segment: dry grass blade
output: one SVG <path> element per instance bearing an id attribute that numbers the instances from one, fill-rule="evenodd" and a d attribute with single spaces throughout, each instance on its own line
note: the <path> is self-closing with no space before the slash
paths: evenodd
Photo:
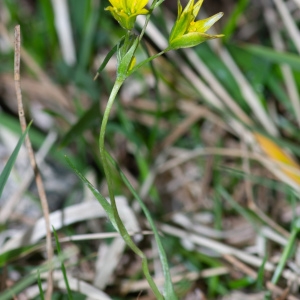
<path id="1" fill-rule="evenodd" d="M 290 36 L 299 54 L 300 54 L 300 33 L 298 28 L 293 19 L 285 3 L 281 0 L 273 0 L 286 28 L 288 33 Z"/>
<path id="2" fill-rule="evenodd" d="M 103 239 L 114 238 L 118 237 L 121 235 L 117 232 L 104 232 L 100 233 L 89 234 L 75 235 L 69 236 L 67 237 L 59 238 L 59 243 L 74 241 L 95 240 L 99 240 Z M 139 234 L 144 235 L 151 235 L 154 233 L 151 231 L 142 231 L 134 232 L 128 231 L 129 235 L 132 236 Z"/>
<path id="3" fill-rule="evenodd" d="M 257 275 L 257 272 L 256 272 L 249 267 L 245 264 L 240 261 L 236 258 L 234 256 L 225 254 L 225 255 L 222 256 L 236 268 L 240 270 L 242 272 L 246 274 L 254 279 L 256 279 Z"/>
<path id="4" fill-rule="evenodd" d="M 184 280 L 195 281 L 200 278 L 206 278 L 223 275 L 228 274 L 229 271 L 227 267 L 218 267 L 216 268 L 206 269 L 200 272 L 187 272 L 183 274 L 175 275 L 172 276 L 172 282 L 175 283 L 180 282 Z M 132 282 L 125 281 L 121 283 L 121 291 L 125 294 L 129 292 L 133 292 L 143 290 L 149 289 L 149 285 L 148 285 L 146 280 L 141 280 L 137 281 L 130 281 Z M 164 277 L 159 277 L 154 279 L 157 285 L 162 285 L 164 281 Z"/>
<path id="5" fill-rule="evenodd" d="M 270 282 L 267 282 L 266 285 L 269 290 L 274 294 L 274 299 L 279 300 L 285 300 L 283 299 L 292 300 L 298 300 L 298 298 L 292 295 L 288 295 L 289 291 L 290 290 L 284 290 L 275 285 Z M 275 295 L 279 296 L 279 298 L 275 298 Z"/>
<path id="6" fill-rule="evenodd" d="M 189 128 L 201 118 L 202 118 L 207 115 L 206 114 L 206 110 L 200 110 L 200 109 L 192 113 L 190 113 L 181 123 L 178 127 L 177 127 L 165 138 L 160 147 L 161 149 L 165 149 L 172 145 L 173 143 L 189 130 Z"/>
<path id="7" fill-rule="evenodd" d="M 101 289 L 105 289 L 109 282 L 112 278 L 112 275 L 115 271 L 119 263 L 124 251 L 126 247 L 126 244 L 122 238 L 123 237 L 119 237 L 114 239 L 112 243 L 108 246 L 104 248 L 101 245 L 98 250 L 98 254 L 96 264 L 96 272 L 93 284 L 97 287 Z"/>
<path id="8" fill-rule="evenodd" d="M 225 255 L 225 254 L 232 255 L 236 257 L 242 261 L 246 263 L 256 267 L 260 267 L 263 263 L 263 259 L 250 254 L 238 249 L 231 247 L 220 242 L 215 241 L 211 239 L 194 234 L 188 232 L 184 230 L 179 229 L 173 226 L 162 224 L 160 228 L 164 232 L 171 235 L 188 240 L 192 243 L 206 247 L 220 254 Z M 265 269 L 269 271 L 273 271 L 275 267 L 271 262 L 266 262 Z"/>
<path id="9" fill-rule="evenodd" d="M 294 109 L 299 128 L 300 126 L 300 100 L 299 95 L 294 77 L 291 68 L 287 65 L 282 65 L 280 66 L 283 76 L 283 77 L 287 91 Z M 266 5 L 268 4 L 264 1 L 261 3 L 265 4 L 264 11 L 264 16 L 269 29 L 272 42 L 275 49 L 279 51 L 284 51 L 285 47 L 283 39 L 281 36 L 278 26 L 277 27 L 278 21 L 275 12 L 271 5 Z"/>
<path id="10" fill-rule="evenodd" d="M 68 2 L 65 0 L 52 0 L 52 3 L 55 15 L 55 23 L 62 52 L 64 60 L 68 65 L 74 65 L 76 62 L 76 56 L 74 43 L 73 38 L 72 30 L 68 8 Z"/>
<path id="11" fill-rule="evenodd" d="M 219 42 L 215 42 L 219 44 L 216 48 L 217 53 L 219 54 L 223 61 L 231 72 L 236 81 L 239 86 L 240 90 L 248 104 L 249 105 L 260 122 L 269 133 L 273 135 L 277 135 L 278 133 L 276 128 L 269 116 L 263 108 L 257 95 L 246 78 L 241 71 L 228 51 L 228 50 L 223 47 L 220 48 Z"/>
<path id="12" fill-rule="evenodd" d="M 62 210 L 55 211 L 49 215 L 50 222 L 55 229 L 58 230 L 65 226 L 78 222 L 91 219 L 98 218 L 102 218 L 106 217 L 105 212 L 99 204 L 99 202 L 94 200 L 95 201 L 90 201 L 70 206 Z M 13 235 L 3 246 L 0 250 L 0 254 L 1 253 L 23 246 L 32 244 L 37 242 L 41 239 L 46 236 L 45 221 L 43 217 L 36 221 L 35 225 L 31 228 L 21 230 L 16 234 Z M 127 203 L 126 199 L 120 196 L 116 198 L 120 209 L 121 216 L 124 213 L 122 212 L 125 208 L 125 213 L 128 212 Z"/>
<path id="13" fill-rule="evenodd" d="M 111 300 L 111 298 L 105 293 L 101 290 L 86 282 L 77 278 L 74 278 L 71 274 L 67 273 L 69 285 L 72 291 L 76 291 L 88 297 L 92 300 Z M 55 271 L 53 272 L 53 276 L 55 287 L 56 287 L 62 290 L 66 290 L 66 286 L 63 277 L 63 273 L 60 271 Z M 34 286 L 29 288 L 25 291 L 25 295 L 30 299 L 31 299 L 38 296 L 39 294 L 39 290 L 37 286 Z M 41 274 L 41 278 L 46 278 L 47 274 L 48 273 L 43 273 L 45 274 Z M 47 284 L 42 287 L 47 288 Z"/>
<path id="14" fill-rule="evenodd" d="M 186 56 L 188 60 L 205 80 L 207 81 L 213 91 L 214 90 L 216 95 L 218 95 L 225 105 L 233 112 L 236 117 L 246 124 L 250 125 L 252 122 L 248 116 L 244 112 L 236 103 L 235 101 L 228 93 L 200 58 L 196 55 L 194 51 L 190 49 L 185 49 Z"/>

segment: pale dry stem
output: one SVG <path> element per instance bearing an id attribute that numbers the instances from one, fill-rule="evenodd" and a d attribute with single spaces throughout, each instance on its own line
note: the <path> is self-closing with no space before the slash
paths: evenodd
<path id="1" fill-rule="evenodd" d="M 46 195 L 41 175 L 38 168 L 33 150 L 29 136 L 27 135 L 25 139 L 25 142 L 29 157 L 31 165 L 33 169 L 38 192 L 40 198 L 46 226 L 46 241 L 47 257 L 50 267 L 53 255 L 53 250 L 52 246 L 50 225 L 48 204 Z M 21 44 L 20 27 L 18 24 L 15 28 L 15 51 L 14 72 L 14 76 L 15 88 L 17 97 L 18 105 L 18 111 L 22 132 L 24 132 L 27 126 L 24 111 L 23 105 L 21 88 L 20 81 L 20 54 Z M 52 271 L 51 273 L 51 266 L 48 275 L 47 284 L 46 299 L 50 300 L 52 294 L 53 288 Z"/>

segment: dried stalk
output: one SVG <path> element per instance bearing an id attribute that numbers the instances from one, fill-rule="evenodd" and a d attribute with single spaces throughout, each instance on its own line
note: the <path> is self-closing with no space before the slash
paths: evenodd
<path id="1" fill-rule="evenodd" d="M 53 251 L 51 238 L 51 234 L 48 203 L 41 175 L 38 168 L 32 146 L 28 134 L 25 139 L 25 142 L 29 157 L 31 165 L 33 169 L 38 192 L 40 198 L 46 226 L 46 245 L 47 257 L 49 265 L 50 271 L 48 275 L 47 283 L 46 300 L 51 300 L 51 297 L 53 289 L 53 284 L 51 268 L 51 263 L 53 255 Z M 18 111 L 22 132 L 24 132 L 27 126 L 23 107 L 21 87 L 20 80 L 20 52 L 21 46 L 20 25 L 15 26 L 15 51 L 14 72 L 14 76 L 15 88 L 17 97 L 18 105 Z"/>

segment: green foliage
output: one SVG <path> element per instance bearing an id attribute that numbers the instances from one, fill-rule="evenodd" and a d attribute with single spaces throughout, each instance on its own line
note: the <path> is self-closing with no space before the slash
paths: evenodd
<path id="1" fill-rule="evenodd" d="M 69 300 L 73 300 L 72 292 L 70 288 L 68 280 L 65 266 L 63 262 L 61 262 L 61 269 L 63 274 L 64 280 L 67 290 L 68 298 Z M 57 251 L 59 255 L 62 255 L 62 253 L 57 233 L 54 227 L 52 227 L 53 231 L 53 234 L 55 239 Z"/>
<path id="2" fill-rule="evenodd" d="M 169 53 L 168 38 L 173 49 L 195 45 L 215 35 L 205 35 L 205 20 L 200 20 L 197 34 L 186 36 L 201 1 L 190 1 L 187 9 L 179 7 L 179 16 L 170 34 L 170 20 L 161 1 L 155 1 L 148 7 L 145 26 L 140 29 L 138 23 L 132 31 L 125 30 L 114 21 L 109 11 L 105 11 L 109 1 L 67 1 L 76 55 L 74 66 L 64 62 L 51 1 L 25 1 L 21 9 L 18 0 L 4 0 L 3 6 L 9 17 L 4 20 L 7 31 L 12 34 L 15 24 L 21 24 L 22 45 L 49 81 L 69 99 L 70 108 L 59 109 L 51 95 L 42 105 L 53 120 L 60 140 L 48 155 L 59 164 L 64 165 L 63 153 L 68 155 L 67 163 L 103 207 L 111 223 L 103 225 L 104 229 L 119 231 L 129 247 L 125 257 L 131 257 L 131 249 L 142 260 L 141 267 L 157 299 L 170 299 L 183 298 L 199 287 L 206 297 L 214 299 L 237 290 L 253 292 L 266 290 L 266 266 L 273 253 L 281 251 L 280 260 L 272 279 L 273 283 L 285 288 L 284 270 L 289 268 L 287 261 L 293 259 L 294 245 L 297 241 L 298 225 L 293 226 L 274 213 L 275 209 L 291 209 L 295 222 L 298 195 L 288 183 L 269 175 L 263 166 L 251 156 L 259 145 L 252 139 L 250 148 L 240 156 L 233 155 L 253 132 L 258 132 L 299 158 L 299 127 L 297 123 L 297 113 L 281 69 L 282 64 L 291 68 L 296 92 L 300 90 L 300 60 L 285 27 L 280 27 L 278 33 L 284 35 L 286 50 L 281 52 L 272 48 L 269 34 L 264 28 L 263 13 L 248 0 L 240 0 L 228 7 L 232 10 L 216 25 L 226 24 L 221 31 L 225 36 L 219 44 L 204 43 L 191 50 L 197 55 L 233 101 L 251 119 L 251 124 L 243 124 L 223 101 L 209 77 L 198 71 L 198 66 L 189 60 L 189 54 L 183 50 Z M 246 205 L 248 194 L 240 194 L 247 182 L 257 204 L 265 209 L 265 214 L 285 228 L 291 227 L 288 245 L 281 247 L 270 245 L 260 267 L 256 267 L 257 279 L 250 278 L 241 271 L 224 275 L 214 275 L 194 281 L 184 278 L 173 286 L 168 263 L 178 265 L 186 271 L 200 272 L 229 265 L 218 252 L 207 247 L 193 245 L 190 251 L 178 237 L 161 234 L 161 224 L 170 223 L 175 227 L 183 225 L 177 224 L 173 213 L 183 214 L 192 220 L 196 216 L 208 214 L 212 220 L 202 225 L 214 233 L 227 235 L 228 226 L 238 220 L 252 225 L 257 236 L 262 227 L 270 225 Z M 152 259 L 149 254 L 149 239 L 137 244 L 133 242 L 119 216 L 114 198 L 117 193 L 128 196 L 130 204 L 139 204 L 139 209 L 134 205 L 139 222 L 150 226 L 157 246 L 165 283 L 163 292 L 158 289 L 153 279 Z M 38 283 L 41 300 L 43 296 L 41 277 L 35 273 L 30 273 L 32 260 L 39 265 L 39 260 L 29 254 L 41 250 L 39 244 L 14 249 L 0 254 L 0 268 L 9 265 L 9 271 L 16 271 L 24 277 L 9 290 L 2 291 L 0 299 L 10 299 L 31 285 Z M 257 116 L 245 95 L 245 87 L 240 84 L 222 54 L 223 49 L 229 53 L 259 99 L 262 109 L 278 130 L 278 136 L 273 136 L 256 122 Z M 19 123 L 9 104 L 0 110 L 0 125 L 20 135 Z M 80 252 L 78 264 L 96 256 L 98 243 L 82 242 L 76 244 Z M 22 62 L 22 78 L 39 81 L 41 90 L 45 89 L 44 80 L 24 58 Z M 161 147 L 168 138 L 179 131 L 194 115 L 194 110 L 186 110 L 192 103 L 195 107 L 195 114 L 202 109 L 205 113 L 193 121 L 188 129 L 181 132 L 170 147 Z M 0 54 L 0 76 L 12 72 L 13 52 L 9 49 Z M 0 176 L 0 195 L 4 187 L 20 146 L 23 135 Z M 47 132 L 31 127 L 30 138 L 35 149 L 41 148 Z M 108 291 L 113 299 L 126 299 L 118 293 L 118 283 L 126 280 L 120 270 Z M 84 299 L 84 295 L 69 289 L 67 293 L 55 290 L 52 299 Z M 37 97 L 24 85 L 25 108 L 29 111 Z M 77 231 L 91 230 L 90 223 L 73 225 L 66 230 L 68 235 L 76 235 Z M 112 88 L 115 76 L 109 63 L 117 58 L 117 79 L 122 95 Z M 160 169 L 177 158 L 180 164 L 166 172 Z M 150 30 L 143 36 L 151 16 L 151 26 L 159 30 L 153 39 Z M 105 191 L 103 170 L 107 178 L 110 200 L 98 191 Z M 84 172 L 92 170 L 97 175 L 93 186 Z M 10 89 L 4 86 L 0 104 L 5 103 L 6 94 L 12 99 Z M 233 246 L 242 251 L 254 241 L 250 240 Z M 217 240 L 224 245 L 231 244 L 230 239 L 209 237 L 211 242 Z M 208 149 L 207 154 L 197 157 L 192 156 L 197 149 Z M 133 106 L 141 100 L 150 104 L 151 109 Z M 104 120 L 100 145 L 100 156 L 97 142 L 102 119 Z M 112 89 L 114 93 L 106 112 L 102 111 Z M 187 240 L 198 228 L 184 228 Z M 140 269 L 130 277 L 131 281 L 140 279 L 143 275 Z M 226 156 L 213 151 L 225 149 L 233 152 Z M 217 107 L 211 101 L 213 96 L 225 106 Z M 61 268 L 68 286 L 66 268 L 60 260 Z M 179 161 L 185 155 L 192 157 L 185 164 Z M 239 40 L 245 30 L 249 34 L 241 44 Z M 1 227 L 2 232 L 14 225 L 9 222 Z M 250 174 L 246 173 L 245 162 L 249 158 Z M 126 81 L 130 88 L 121 84 L 132 74 L 132 81 Z M 63 254 L 56 235 L 58 254 Z M 139 86 L 139 91 L 130 98 L 135 86 Z M 122 155 L 131 157 L 129 162 L 121 160 Z M 186 199 L 193 198 L 192 209 L 187 203 Z M 132 25 L 135 16 L 124 25 Z M 146 195 L 141 192 L 149 184 Z M 150 86 L 149 91 L 144 91 L 144 86 Z M 97 81 L 92 80 L 97 71 Z M 271 292 L 265 298 L 272 299 Z M 70 205 L 68 199 L 63 205 Z M 202 238 L 202 231 L 196 232 Z M 47 270 L 39 267 L 41 273 Z M 238 131 L 242 127 L 247 131 Z"/>
<path id="3" fill-rule="evenodd" d="M 237 23 L 240 17 L 241 16 L 242 16 L 249 3 L 249 0 L 241 0 L 237 1 L 235 8 L 232 12 L 230 16 L 228 18 L 226 24 L 223 29 L 224 39 L 226 41 L 228 41 L 234 33 L 236 30 L 238 24 Z"/>
<path id="4" fill-rule="evenodd" d="M 14 150 L 6 164 L 0 175 L 0 197 L 1 197 L 3 190 L 8 179 L 10 173 L 12 169 L 17 158 L 18 153 L 23 143 L 31 125 L 31 123 L 30 123 L 25 131 L 20 138 Z"/>

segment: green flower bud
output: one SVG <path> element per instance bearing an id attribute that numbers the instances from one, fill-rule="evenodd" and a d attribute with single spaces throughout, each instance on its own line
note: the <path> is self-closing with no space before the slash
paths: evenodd
<path id="1" fill-rule="evenodd" d="M 225 35 L 211 35 L 205 33 L 209 28 L 223 16 L 223 13 L 221 12 L 213 16 L 206 19 L 202 20 L 195 21 L 195 17 L 196 18 L 203 2 L 203 0 L 199 0 L 195 5 L 194 0 L 190 0 L 183 11 L 180 1 L 178 0 L 178 14 L 177 19 L 173 27 L 169 37 L 169 46 L 173 49 L 193 47 L 207 40 L 212 39 L 223 37 Z"/>

